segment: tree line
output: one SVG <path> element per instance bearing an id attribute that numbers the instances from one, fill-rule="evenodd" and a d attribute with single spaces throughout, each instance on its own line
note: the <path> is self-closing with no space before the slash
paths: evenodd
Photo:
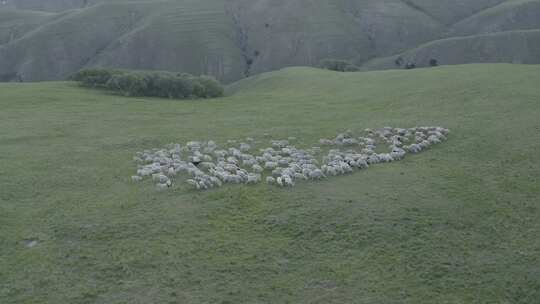
<path id="1" fill-rule="evenodd" d="M 74 74 L 71 79 L 86 87 L 106 89 L 120 93 L 126 96 L 141 96 L 171 98 L 179 99 L 202 98 L 213 98 L 223 96 L 224 92 L 224 88 L 222 84 L 214 78 L 209 76 L 196 76 L 185 73 L 176 73 L 161 71 L 139 71 L 115 69 L 99 68 L 97 69 L 83 69 Z"/>

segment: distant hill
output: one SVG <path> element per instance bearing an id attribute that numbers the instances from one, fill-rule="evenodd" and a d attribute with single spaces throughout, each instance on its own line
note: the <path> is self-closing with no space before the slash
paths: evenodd
<path id="1" fill-rule="evenodd" d="M 437 64 L 487 63 L 500 62 L 505 62 L 521 64 L 540 64 L 540 30 L 525 30 L 523 31 L 510 31 L 490 34 L 451 38 L 438 40 L 425 44 L 396 56 L 375 59 L 365 64 L 364 69 L 369 70 L 392 69 L 396 68 L 396 58 L 401 58 L 403 62 L 411 62 L 415 63 L 416 67 L 428 67 L 432 59 L 436 60 Z"/>
<path id="2" fill-rule="evenodd" d="M 399 56 L 416 61 L 417 66 L 424 66 L 426 60 L 435 55 L 441 64 L 480 62 L 507 62 L 540 63 L 540 53 L 536 51 L 539 37 L 534 30 L 540 29 L 540 0 L 346 0 L 324 1 L 306 0 L 286 1 L 264 0 L 169 0 L 159 1 L 39 0 L 0 0 L 0 81 L 31 81 L 64 79 L 70 74 L 83 67 L 105 66 L 125 68 L 183 71 L 195 74 L 210 74 L 228 83 L 253 74 L 296 65 L 317 65 L 324 58 L 349 59 L 367 69 L 380 68 L 402 68 L 394 63 Z M 509 41 L 516 44 L 509 46 L 504 44 Z"/>

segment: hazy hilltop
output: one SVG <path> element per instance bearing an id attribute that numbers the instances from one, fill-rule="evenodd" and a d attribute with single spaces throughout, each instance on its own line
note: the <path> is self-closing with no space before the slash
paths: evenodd
<path id="1" fill-rule="evenodd" d="M 317 65 L 323 58 L 338 58 L 351 60 L 367 69 L 402 68 L 395 63 L 400 56 L 403 62 L 413 62 L 418 66 L 427 66 L 432 58 L 443 64 L 487 62 L 540 63 L 540 0 L 344 0 L 326 1 L 304 0 L 205 0 L 151 1 L 45 0 L 0 0 L 0 81 L 29 81 L 63 79 L 78 69 L 85 67 L 104 66 L 143 69 L 159 69 L 211 75 L 228 82 L 240 79 L 248 75 L 295 65 Z"/>

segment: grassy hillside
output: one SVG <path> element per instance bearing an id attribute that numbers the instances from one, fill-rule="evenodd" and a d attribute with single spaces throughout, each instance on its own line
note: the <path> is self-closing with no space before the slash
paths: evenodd
<path id="1" fill-rule="evenodd" d="M 34 29 L 46 21 L 51 19 L 51 17 L 55 15 L 43 12 L 25 11 L 0 10 L 0 45 L 8 43 L 20 37 L 33 29 Z"/>
<path id="2" fill-rule="evenodd" d="M 226 82 L 233 82 L 246 76 L 290 66 L 302 65 L 317 66 L 323 58 L 349 59 L 360 65 L 374 59 L 379 59 L 420 47 L 430 42 L 437 43 L 442 39 L 469 37 L 468 40 L 451 40 L 464 43 L 458 47 L 467 48 L 471 39 L 483 44 L 485 34 L 506 32 L 512 34 L 518 31 L 539 29 L 540 6 L 538 0 L 477 0 L 473 1 L 425 0 L 341 0 L 324 2 L 312 0 L 285 1 L 263 0 L 184 0 L 142 1 L 118 0 L 114 1 L 52 0 L 44 1 L 24 0 L 12 0 L 0 6 L 0 81 L 19 81 L 61 80 L 80 68 L 102 66 L 122 68 L 171 70 L 199 74 L 210 74 Z M 473 62 L 531 62 L 539 62 L 539 53 L 529 52 L 524 45 L 515 45 L 518 61 L 499 49 L 496 41 L 490 52 L 472 56 Z M 45 13 L 12 8 L 61 11 L 57 13 Z M 456 56 L 455 63 L 470 63 L 469 59 Z M 530 43 L 537 44 L 537 36 L 532 34 Z"/>
<path id="3" fill-rule="evenodd" d="M 422 45 L 417 48 L 395 55 L 383 58 L 378 58 L 364 64 L 363 68 L 369 70 L 392 69 L 400 68 L 395 63 L 396 59 L 400 57 L 406 62 L 411 62 L 415 63 L 417 67 L 428 67 L 431 59 L 436 59 L 440 65 L 446 65 L 484 62 L 482 63 L 507 62 L 525 64 L 536 64 L 540 63 L 540 58 L 536 55 L 540 53 L 540 30 L 525 30 L 523 31 L 512 31 L 489 34 L 444 39 L 438 40 Z"/>
<path id="4" fill-rule="evenodd" d="M 71 83 L 0 84 L 0 294 L 0 303 L 449 303 L 531 303 L 540 297 L 539 187 L 540 111 L 540 66 L 502 65 L 470 65 L 417 70 L 358 73 L 337 73 L 307 68 L 292 68 L 260 75 L 231 86 L 227 98 L 201 101 L 126 98 L 80 88 Z M 261 141 L 268 132 L 273 138 L 298 137 L 302 146 L 310 147 L 316 140 L 350 128 L 354 131 L 388 125 L 407 127 L 418 125 L 440 125 L 452 129 L 448 141 L 418 155 L 350 175 L 313 183 L 301 183 L 289 190 L 262 185 L 233 186 L 197 193 L 180 184 L 169 192 L 157 192 L 150 183 L 134 184 L 128 181 L 136 168 L 131 158 L 136 151 L 194 139 L 222 141 L 250 136 Z"/>
<path id="5" fill-rule="evenodd" d="M 494 7 L 484 10 L 477 14 L 463 20 L 453 26 L 453 35 L 457 35 L 462 36 L 516 30 L 521 30 L 540 29 L 540 0 L 514 0 L 508 1 Z"/>
<path id="6" fill-rule="evenodd" d="M 435 19 L 447 25 L 452 25 L 476 13 L 483 11 L 504 2 L 506 0 L 476 0 L 472 1 L 468 0 L 439 0 L 435 1 L 431 0 L 404 0 L 404 2 L 424 12 Z"/>

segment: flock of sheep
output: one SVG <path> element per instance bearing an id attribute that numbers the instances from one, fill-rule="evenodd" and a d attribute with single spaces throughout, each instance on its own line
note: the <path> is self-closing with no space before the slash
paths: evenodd
<path id="1" fill-rule="evenodd" d="M 271 146 L 259 150 L 254 154 L 256 142 L 251 138 L 246 138 L 244 142 L 229 140 L 227 144 L 228 148 L 222 149 L 213 141 L 204 142 L 192 141 L 184 145 L 170 144 L 162 149 L 154 149 L 136 153 L 134 159 L 138 164 L 137 174 L 131 177 L 132 181 L 139 182 L 146 178 L 152 178 L 158 190 L 163 190 L 171 187 L 178 176 L 188 176 L 186 182 L 195 189 L 202 190 L 219 187 L 225 184 L 255 184 L 264 181 L 269 184 L 292 188 L 296 182 L 304 180 L 318 180 L 333 176 L 347 174 L 356 170 L 367 169 L 371 165 L 401 160 L 408 153 L 418 153 L 446 139 L 450 130 L 440 127 L 416 127 L 408 129 L 386 127 L 377 130 L 365 129 L 364 136 L 356 137 L 349 131 L 339 134 L 334 139 L 320 139 L 319 146 L 306 149 L 301 149 L 294 146 L 295 138 L 284 140 L 270 140 Z"/>

